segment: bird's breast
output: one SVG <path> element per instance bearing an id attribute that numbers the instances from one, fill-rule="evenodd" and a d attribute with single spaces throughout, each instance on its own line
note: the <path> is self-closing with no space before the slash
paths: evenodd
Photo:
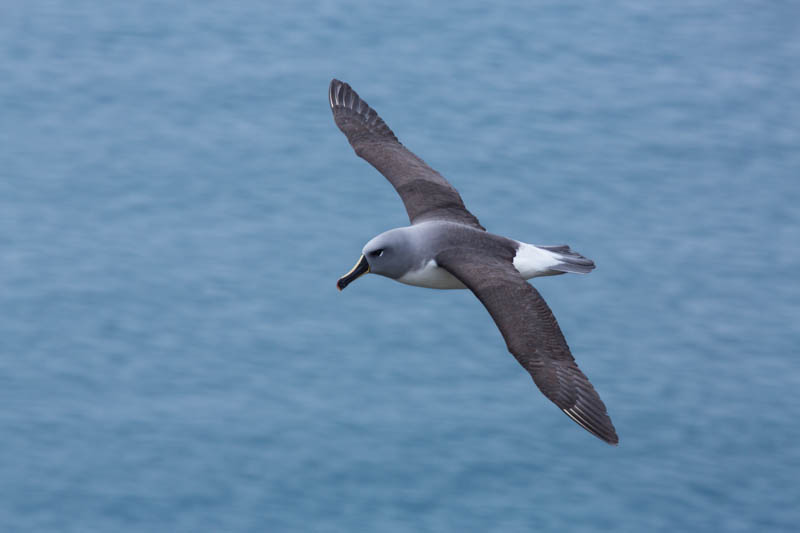
<path id="1" fill-rule="evenodd" d="M 437 289 L 466 289 L 465 285 L 446 270 L 437 266 L 436 260 L 431 259 L 421 267 L 415 270 L 411 270 L 396 280 L 402 283 L 415 286 Z"/>

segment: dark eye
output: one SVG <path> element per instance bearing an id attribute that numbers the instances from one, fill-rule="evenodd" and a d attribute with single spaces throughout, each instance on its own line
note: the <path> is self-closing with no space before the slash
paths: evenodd
<path id="1" fill-rule="evenodd" d="M 384 251 L 384 249 L 377 249 L 370 253 L 371 256 L 374 257 L 380 257 L 383 255 Z"/>

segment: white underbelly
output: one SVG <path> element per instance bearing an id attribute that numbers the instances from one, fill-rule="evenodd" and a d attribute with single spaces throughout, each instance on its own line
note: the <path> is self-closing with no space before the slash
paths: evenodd
<path id="1" fill-rule="evenodd" d="M 439 267 L 434 260 L 431 260 L 420 269 L 409 272 L 396 280 L 402 283 L 415 286 L 438 289 L 466 289 L 465 285 L 446 270 Z"/>

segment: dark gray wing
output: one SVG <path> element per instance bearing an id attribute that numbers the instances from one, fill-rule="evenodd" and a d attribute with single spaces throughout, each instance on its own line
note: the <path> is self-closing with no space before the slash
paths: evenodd
<path id="1" fill-rule="evenodd" d="M 618 444 L 618 438 L 605 406 L 588 379 L 577 366 L 556 320 L 547 304 L 535 288 L 525 281 L 514 267 L 511 258 L 489 256 L 477 250 L 452 248 L 437 255 L 436 260 L 439 266 L 446 269 L 466 285 L 480 300 L 487 309 L 504 337 L 509 350 L 529 373 L 540 390 L 572 419 L 594 435 L 611 444 Z"/>
<path id="2" fill-rule="evenodd" d="M 335 122 L 339 128 L 346 136 L 358 156 L 366 160 L 387 178 L 400 195 L 412 223 L 435 219 L 453 221 L 483 229 L 476 217 L 467 210 L 459 194 L 451 184 L 422 160 L 403 146 L 378 114 L 346 83 L 333 79 L 329 88 L 329 99 Z"/>

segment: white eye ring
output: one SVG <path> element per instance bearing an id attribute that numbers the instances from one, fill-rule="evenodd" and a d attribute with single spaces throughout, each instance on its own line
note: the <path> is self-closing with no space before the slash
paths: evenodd
<path id="1" fill-rule="evenodd" d="M 378 254 L 378 258 L 379 257 L 383 256 L 384 252 L 384 250 L 380 250 Z"/>

